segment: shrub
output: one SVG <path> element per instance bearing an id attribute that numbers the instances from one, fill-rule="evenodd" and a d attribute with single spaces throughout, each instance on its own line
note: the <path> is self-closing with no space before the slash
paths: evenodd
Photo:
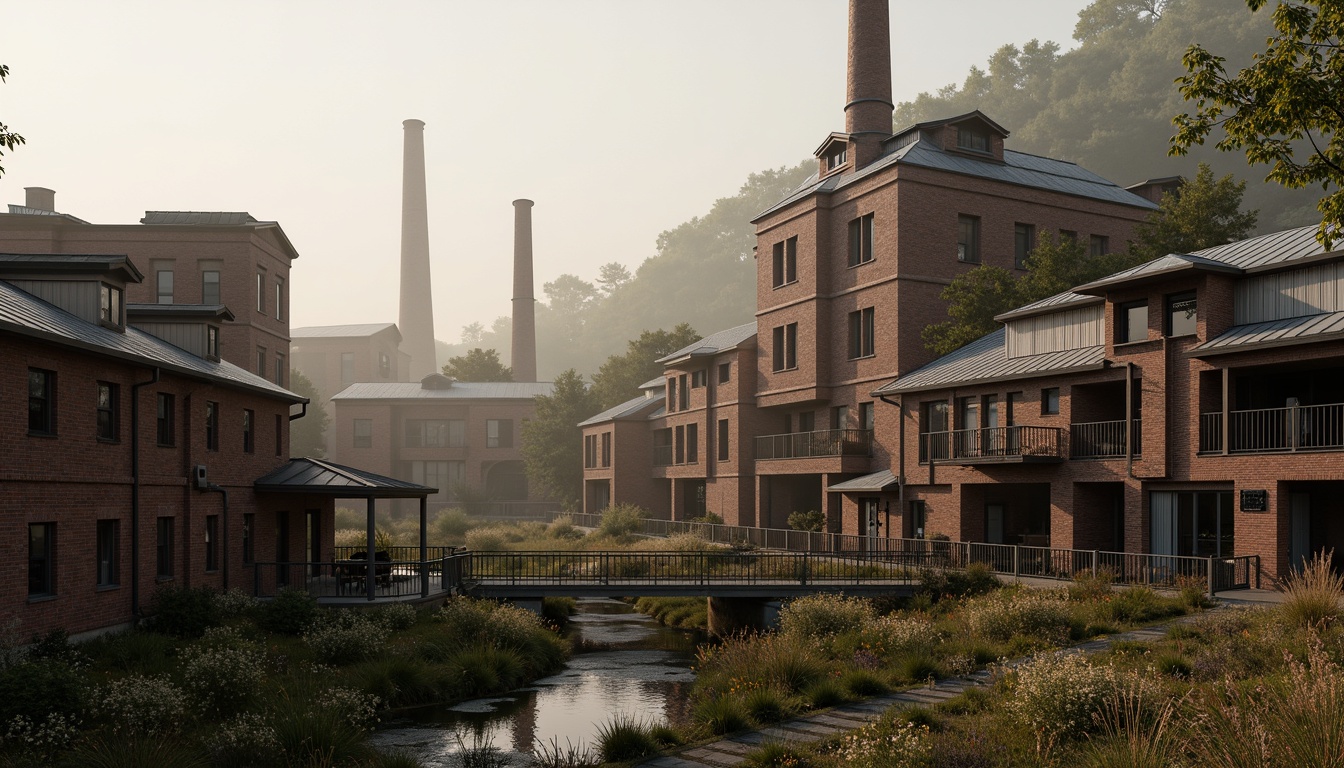
<path id="1" fill-rule="evenodd" d="M 919 617 L 904 617 L 894 613 L 868 620 L 862 629 L 860 636 L 863 645 L 876 655 L 889 657 L 901 654 L 930 651 L 940 641 L 940 635 L 937 629 L 931 622 Z"/>
<path id="2" fill-rule="evenodd" d="M 1283 590 L 1285 596 L 1280 611 L 1289 624 L 1308 627 L 1323 626 L 1336 621 L 1341 615 L 1341 599 L 1344 595 L 1344 575 L 1334 573 L 1331 567 L 1333 550 L 1328 552 L 1321 550 L 1299 571 L 1295 571 L 1284 583 Z"/>
<path id="3" fill-rule="evenodd" d="M 481 695 L 513 687 L 523 681 L 525 666 L 524 659 L 517 651 L 486 646 L 474 646 L 460 649 L 444 662 L 460 692 L 469 695 Z"/>
<path id="4" fill-rule="evenodd" d="M 111 668 L 127 672 L 156 673 L 169 673 L 174 667 L 175 641 L 166 635 L 140 630 L 130 631 L 101 636 L 87 644 L 91 654 Z"/>
<path id="5" fill-rule="evenodd" d="M 57 716 L 72 724 L 78 721 L 83 714 L 87 680 L 81 672 L 63 663 L 52 661 L 34 661 L 0 669 L 0 728 L 22 716 L 39 727 L 53 716 Z"/>
<path id="6" fill-rule="evenodd" d="M 491 647 L 516 651 L 527 660 L 532 671 L 539 672 L 555 668 L 563 659 L 567 649 L 561 640 L 544 627 L 539 617 L 524 609 L 509 605 L 463 597 L 455 597 L 446 601 L 433 617 L 441 629 L 439 641 L 453 647 L 481 644 Z"/>
<path id="7" fill-rule="evenodd" d="M 971 597 L 989 593 L 1002 586 L 988 564 L 976 562 L 968 564 L 964 569 L 937 570 L 925 571 L 920 574 L 920 594 L 928 595 L 931 603 L 944 596 L 956 598 Z"/>
<path id="8" fill-rule="evenodd" d="M 721 735 L 746 729 L 750 723 L 744 708 L 740 701 L 733 697 L 719 696 L 704 700 L 693 709 L 693 718 L 696 722 L 703 723 L 714 734 Z"/>
<path id="9" fill-rule="evenodd" d="M 293 698 L 280 698 L 271 709 L 269 721 L 274 729 L 276 744 L 284 765 L 312 766 L 328 766 L 347 765 L 368 759 L 374 753 L 365 743 L 362 729 L 351 724 L 348 714 L 339 708 Z"/>
<path id="10" fill-rule="evenodd" d="M 227 590 L 214 593 L 213 597 L 216 610 L 221 620 L 226 620 L 246 615 L 256 607 L 261 601 L 239 588 L 232 588 Z"/>
<path id="11" fill-rule="evenodd" d="M 166 584 L 157 589 L 151 600 L 150 609 L 153 617 L 149 625 L 154 631 L 180 638 L 199 638 L 207 628 L 219 626 L 222 620 L 216 601 L 216 591 L 208 587 L 189 587 Z"/>
<path id="12" fill-rule="evenodd" d="M 414 627 L 418 619 L 418 612 L 412 605 L 405 603 L 397 603 L 381 607 L 374 614 L 375 620 L 391 631 L 404 631 Z"/>
<path id="13" fill-rule="evenodd" d="M 439 512 L 432 526 L 440 541 L 450 543 L 464 541 L 467 533 L 472 528 L 472 522 L 464 510 L 457 508 L 450 508 Z"/>
<path id="14" fill-rule="evenodd" d="M 586 534 L 572 523 L 572 518 L 568 515 L 563 515 L 555 518 L 546 528 L 546 537 L 559 540 L 574 540 L 583 538 Z"/>
<path id="15" fill-rule="evenodd" d="M 577 613 L 577 603 L 574 598 L 564 597 L 545 597 L 542 601 L 542 615 L 545 620 L 558 627 L 568 623 L 569 617 Z"/>
<path id="16" fill-rule="evenodd" d="M 207 743 L 214 765 L 241 768 L 272 763 L 278 747 L 278 740 L 275 730 L 260 713 L 244 713 L 235 718 L 217 725 L 212 729 Z"/>
<path id="17" fill-rule="evenodd" d="M 206 768 L 211 763 L 198 750 L 174 740 L 141 735 L 128 737 L 101 736 L 80 742 L 68 763 L 83 768 L 143 768 L 147 766 L 171 766 L 175 768 Z"/>
<path id="18" fill-rule="evenodd" d="M 295 588 L 286 588 L 279 591 L 274 598 L 259 605 L 256 611 L 256 622 L 260 628 L 273 633 L 296 636 L 305 632 L 318 615 L 320 609 L 315 599 L 306 590 Z"/>
<path id="19" fill-rule="evenodd" d="M 1110 601 L 1103 603 L 1105 613 L 1113 621 L 1136 624 L 1149 623 L 1156 620 L 1181 613 L 1180 600 L 1163 597 L 1148 587 L 1138 586 L 1116 591 Z"/>
<path id="20" fill-rule="evenodd" d="M 1037 735 L 1037 753 L 1047 754 L 1056 742 L 1078 737 L 1092 730 L 1096 726 L 1095 718 L 1105 703 L 1127 691 L 1141 698 L 1148 692 L 1150 699 L 1156 699 L 1157 691 L 1144 689 L 1145 676 L 1128 680 L 1122 677 L 1113 666 L 1090 665 L 1085 657 L 1077 653 L 1058 653 L 1039 656 L 1024 663 L 1015 670 L 1012 686 L 1012 698 L 1004 705 L 1010 715 Z"/>
<path id="21" fill-rule="evenodd" d="M 840 753 L 846 765 L 856 768 L 889 768 L 893 766 L 917 765 L 929 756 L 928 732 L 927 728 L 906 722 L 898 722 L 887 718 L 847 735 L 841 744 Z"/>
<path id="22" fill-rule="evenodd" d="M 725 521 L 723 517 L 713 512 L 706 512 L 704 515 L 691 518 L 688 519 L 688 522 L 715 525 L 723 525 Z"/>
<path id="23" fill-rule="evenodd" d="M 604 762 L 620 762 L 637 760 L 658 753 L 662 747 L 652 734 L 650 725 L 626 715 L 619 714 L 599 727 L 597 737 L 597 750 Z"/>
<path id="24" fill-rule="evenodd" d="M 403 707 L 429 703 L 445 698 L 449 685 L 441 671 L 421 659 L 394 654 L 384 654 L 351 669 L 348 679 L 355 683 L 360 690 L 386 701 L 389 707 Z"/>
<path id="25" fill-rule="evenodd" d="M 1109 570 L 1101 570 L 1094 574 L 1087 572 L 1075 573 L 1073 582 L 1068 586 L 1069 599 L 1076 602 L 1099 602 L 1110 596 L 1114 582 L 1114 575 Z"/>
<path id="26" fill-rule="evenodd" d="M 964 616 L 966 625 L 974 635 L 996 641 L 1006 641 L 1017 635 L 1038 637 L 1052 643 L 1062 643 L 1068 639 L 1071 617 L 1065 600 L 1055 593 L 1041 590 L 1019 589 L 1003 591 L 970 601 L 965 608 Z"/>
<path id="27" fill-rule="evenodd" d="M 501 526 L 488 526 L 474 529 L 468 532 L 465 539 L 467 548 L 474 551 L 502 551 L 506 549 L 510 539 L 510 534 L 504 531 Z"/>
<path id="28" fill-rule="evenodd" d="M 858 631 L 874 619 L 871 602 L 863 598 L 818 594 L 794 599 L 785 604 L 779 613 L 780 630 L 784 635 L 822 640 L 844 633 Z"/>
<path id="29" fill-rule="evenodd" d="M 800 692 L 827 675 L 829 671 L 828 663 L 819 658 L 815 644 L 782 635 L 767 635 L 732 639 L 716 647 L 702 646 L 697 653 L 698 686 L 722 694 L 735 689 L 758 686 L 769 686 L 790 694 Z"/>
<path id="30" fill-rule="evenodd" d="M 634 533 L 642 529 L 642 521 L 646 514 L 645 510 L 632 504 L 617 504 L 604 509 L 598 529 L 598 533 L 603 536 L 618 537 Z"/>
<path id="31" fill-rule="evenodd" d="M 388 636 L 389 629 L 375 618 L 368 618 L 351 611 L 330 614 L 325 620 L 315 622 L 303 636 L 304 642 L 324 664 L 345 665 L 368 659 L 380 652 Z"/>
<path id="32" fill-rule="evenodd" d="M 188 648 L 183 654 L 184 662 L 182 669 L 183 686 L 200 708 L 216 714 L 231 715 L 240 711 L 252 700 L 263 677 L 264 656 L 258 650 L 245 643 L 215 643 Z"/>
<path id="33" fill-rule="evenodd" d="M 789 528 L 794 530 L 818 532 L 823 529 L 825 522 L 825 517 L 822 512 L 814 510 L 807 511 L 795 511 L 790 513 L 787 519 L 787 524 Z"/>
<path id="34" fill-rule="evenodd" d="M 85 653 L 69 641 L 66 631 L 58 628 L 52 630 L 44 635 L 34 635 L 27 649 L 27 660 L 32 661 L 50 661 L 75 668 L 85 667 L 89 660 Z"/>
<path id="35" fill-rule="evenodd" d="M 187 694 L 165 677 L 153 677 L 131 675 L 111 682 L 99 689 L 94 701 L 94 711 L 108 723 L 112 732 L 136 735 L 149 735 L 174 732 L 180 724 L 180 720 L 188 710 Z"/>

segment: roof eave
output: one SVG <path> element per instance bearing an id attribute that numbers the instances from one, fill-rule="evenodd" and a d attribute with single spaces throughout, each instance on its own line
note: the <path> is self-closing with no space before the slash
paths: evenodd
<path id="1" fill-rule="evenodd" d="M 994 320 L 1001 323 L 1005 321 L 1059 312 L 1071 308 L 1090 306 L 1100 303 L 1104 303 L 1104 297 L 1092 294 L 1088 294 L 1086 298 L 1045 306 L 1030 308 L 1025 307 L 1016 309 L 994 316 Z"/>
<path id="2" fill-rule="evenodd" d="M 972 384 L 976 385 L 997 383 L 1102 370 L 1110 367 L 1110 360 L 1103 360 L 1098 363 L 1022 373 L 992 377 L 971 379 L 905 388 L 893 387 L 889 384 L 869 393 L 871 397 L 877 397 L 951 389 Z"/>

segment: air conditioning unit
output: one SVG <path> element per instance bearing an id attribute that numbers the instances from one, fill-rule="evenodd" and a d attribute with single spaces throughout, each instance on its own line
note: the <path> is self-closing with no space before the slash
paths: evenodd
<path id="1" fill-rule="evenodd" d="M 209 484 L 206 465 L 199 464 L 194 467 L 194 481 L 196 489 L 204 491 L 209 489 Z"/>

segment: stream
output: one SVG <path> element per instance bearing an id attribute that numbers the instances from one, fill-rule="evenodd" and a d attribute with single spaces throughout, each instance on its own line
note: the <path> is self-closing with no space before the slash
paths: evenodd
<path id="1" fill-rule="evenodd" d="M 656 722 L 682 718 L 688 705 L 697 634 L 666 628 L 622 602 L 603 598 L 579 599 L 567 633 L 581 642 L 559 673 L 501 695 L 446 706 L 420 708 L 387 723 L 369 739 L 381 752 L 398 751 L 414 754 L 427 768 L 458 768 L 462 762 L 456 755 L 462 747 L 494 745 L 512 766 L 526 766 L 536 744 L 557 745 L 562 749 L 594 746 L 599 728 L 616 715 Z"/>

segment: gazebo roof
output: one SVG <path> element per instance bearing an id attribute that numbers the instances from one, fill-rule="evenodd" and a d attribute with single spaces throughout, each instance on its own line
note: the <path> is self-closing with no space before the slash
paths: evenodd
<path id="1" fill-rule="evenodd" d="M 342 498 L 424 498 L 436 493 L 438 489 L 332 463 L 323 460 L 303 457 L 295 458 L 255 481 L 254 488 L 257 492 L 278 493 L 297 493 L 327 495 Z"/>

